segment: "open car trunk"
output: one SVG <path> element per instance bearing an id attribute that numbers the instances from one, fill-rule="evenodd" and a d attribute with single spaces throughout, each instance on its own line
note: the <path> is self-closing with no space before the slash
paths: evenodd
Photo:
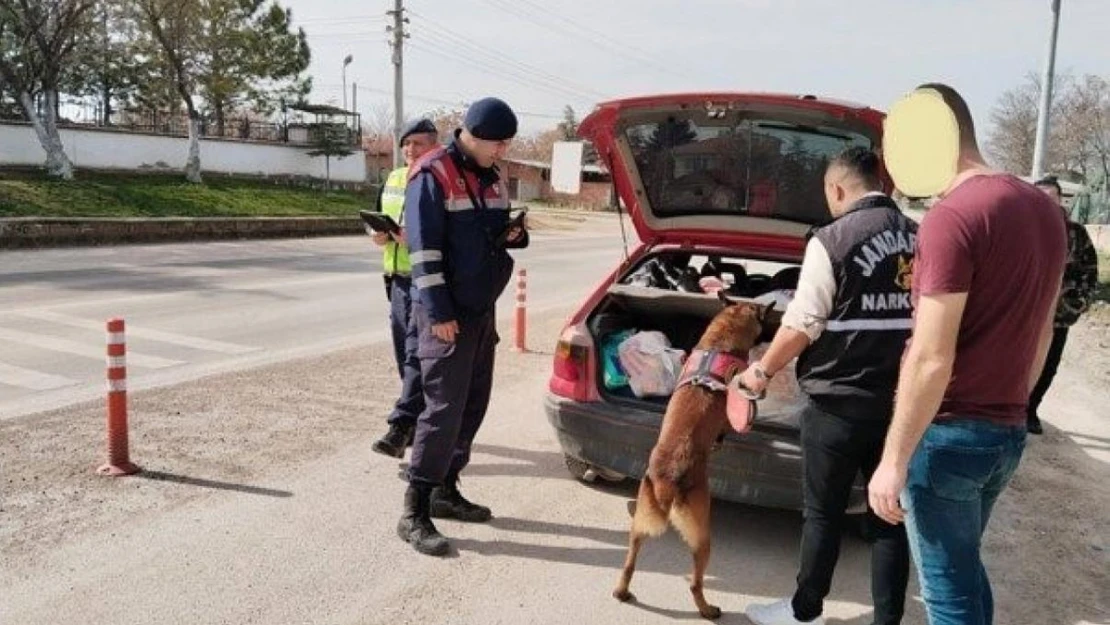
<path id="1" fill-rule="evenodd" d="M 598 371 L 604 371 L 607 356 L 604 345 L 629 332 L 658 331 L 665 335 L 673 348 L 681 349 L 687 356 L 698 342 L 711 320 L 723 308 L 720 299 L 697 288 L 697 278 L 709 276 L 721 278 L 729 286 L 726 290 L 732 300 L 774 304 L 765 321 L 760 342 L 749 354 L 749 360 L 757 360 L 766 350 L 778 327 L 782 312 L 796 285 L 797 265 L 789 263 L 743 260 L 711 254 L 698 254 L 672 250 L 646 257 L 609 288 L 607 294 L 587 319 L 587 325 L 597 347 Z M 794 366 L 792 362 L 773 379 L 766 398 L 758 402 L 756 428 L 798 428 L 797 409 L 802 398 L 794 377 Z M 664 412 L 671 396 L 637 397 L 628 385 L 616 386 L 607 383 L 605 375 L 598 375 L 599 394 L 607 401 L 622 403 L 638 408 Z"/>
<path id="2" fill-rule="evenodd" d="M 613 175 L 614 185 L 644 243 L 698 244 L 738 249 L 760 249 L 768 253 L 800 253 L 808 228 L 829 221 L 822 180 L 828 161 L 847 147 L 879 148 L 883 114 L 864 105 L 789 94 L 723 93 L 695 93 L 633 98 L 602 103 L 582 121 L 577 132 L 594 143 Z"/>

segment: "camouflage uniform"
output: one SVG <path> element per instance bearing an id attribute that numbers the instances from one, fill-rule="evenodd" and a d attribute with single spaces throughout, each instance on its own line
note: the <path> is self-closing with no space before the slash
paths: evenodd
<path id="1" fill-rule="evenodd" d="M 1055 327 L 1069 327 L 1075 324 L 1081 315 L 1088 310 L 1093 299 L 1098 283 L 1097 252 L 1084 226 L 1068 220 L 1068 258 L 1063 281 L 1061 296 L 1058 303 L 1055 318 Z"/>
<path id="2" fill-rule="evenodd" d="M 1069 329 L 1091 305 L 1098 283 L 1097 253 L 1084 226 L 1069 220 L 1067 224 L 1068 242 L 1068 257 L 1055 316 L 1053 336 L 1042 372 L 1031 394 L 1027 409 L 1027 428 L 1030 433 L 1041 434 L 1042 428 L 1038 413 L 1038 409 L 1057 371 L 1067 339 Z"/>

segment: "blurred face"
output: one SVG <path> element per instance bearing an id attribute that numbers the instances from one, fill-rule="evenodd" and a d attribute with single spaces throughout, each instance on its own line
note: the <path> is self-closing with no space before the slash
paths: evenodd
<path id="1" fill-rule="evenodd" d="M 401 145 L 402 156 L 406 165 L 410 166 L 422 156 L 431 150 L 436 146 L 437 135 L 429 133 L 417 133 L 408 136 L 403 141 Z"/>
<path id="2" fill-rule="evenodd" d="M 1052 198 L 1055 203 L 1059 205 L 1062 199 L 1060 194 L 1054 186 L 1048 185 L 1043 185 L 1038 187 L 1039 189 L 1051 198 Z"/>
<path id="3" fill-rule="evenodd" d="M 487 168 L 492 166 L 495 162 L 504 158 L 511 143 L 511 139 L 496 141 L 478 139 L 465 130 L 461 134 L 462 144 L 469 156 L 475 160 L 479 166 Z"/>

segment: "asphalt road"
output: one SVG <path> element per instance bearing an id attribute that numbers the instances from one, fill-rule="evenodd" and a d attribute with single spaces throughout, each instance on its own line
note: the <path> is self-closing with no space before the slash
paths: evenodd
<path id="1" fill-rule="evenodd" d="M 380 278 L 381 255 L 366 237 L 332 238 L 13 251 L 0 253 L 0 419 L 63 406 L 103 395 L 105 372 L 105 320 L 119 316 L 126 320 L 129 388 L 138 390 L 388 339 L 388 307 Z M 532 313 L 583 297 L 620 258 L 620 236 L 612 218 L 593 218 L 589 229 L 534 234 L 532 248 L 515 253 L 519 264 L 529 272 L 529 306 Z M 512 283 L 499 305 L 503 317 L 512 311 Z"/>

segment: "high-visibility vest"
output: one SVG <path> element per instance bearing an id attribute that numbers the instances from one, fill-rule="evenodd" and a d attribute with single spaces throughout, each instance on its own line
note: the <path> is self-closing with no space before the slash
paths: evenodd
<path id="1" fill-rule="evenodd" d="M 397 223 L 403 226 L 405 190 L 408 178 L 408 167 L 401 167 L 392 171 L 387 179 L 382 193 L 381 202 L 382 213 L 391 217 Z M 403 275 L 409 275 L 411 271 L 408 246 L 390 240 L 384 247 L 383 256 L 383 269 L 385 274 L 390 275 L 398 274 Z"/>

